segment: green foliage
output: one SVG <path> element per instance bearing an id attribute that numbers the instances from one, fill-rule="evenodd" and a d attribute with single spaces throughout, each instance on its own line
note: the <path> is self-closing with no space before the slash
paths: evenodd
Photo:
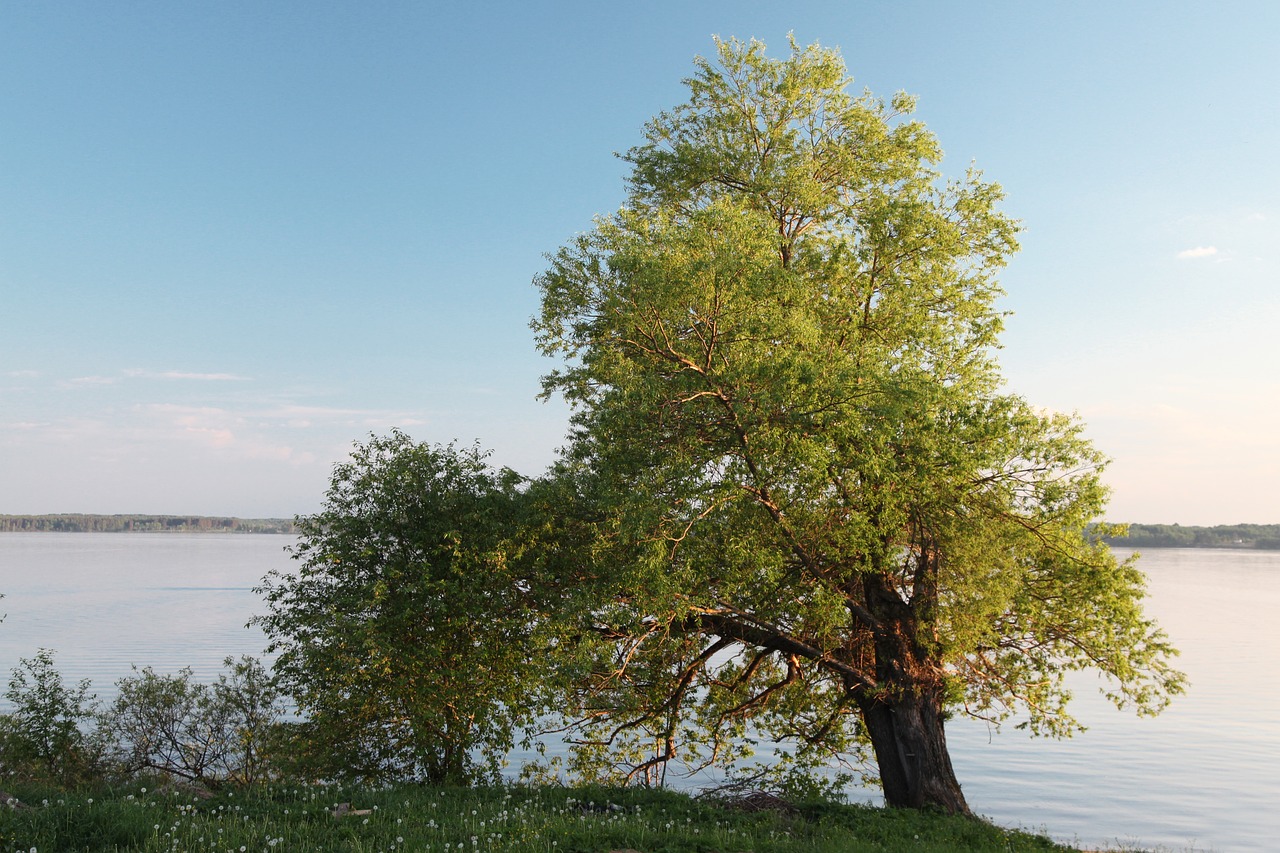
<path id="1" fill-rule="evenodd" d="M 118 697 L 100 719 L 100 732 L 110 746 L 110 756 L 117 771 L 130 775 L 149 770 L 201 783 L 255 783 L 271 775 L 266 746 L 282 712 L 277 693 L 267 672 L 257 660 L 246 656 L 237 661 L 228 657 L 223 664 L 229 669 L 210 685 L 193 681 L 190 667 L 172 675 L 158 675 L 149 667 L 118 682 Z"/>
<path id="2" fill-rule="evenodd" d="M 1074 418 L 1044 412 L 1003 389 L 995 352 L 1002 323 L 997 275 L 1016 248 L 1017 224 L 998 209 L 1003 192 L 973 168 L 956 180 L 943 177 L 939 143 L 911 114 L 912 97 L 851 96 L 839 54 L 814 45 L 771 60 L 760 43 L 718 43 L 718 63 L 699 59 L 687 102 L 655 118 L 626 158 L 632 167 L 627 204 L 555 254 L 539 280 L 543 308 L 533 323 L 541 351 L 562 361 L 543 386 L 574 406 L 570 441 L 553 473 L 534 482 L 488 468 L 479 450 L 417 444 L 401 433 L 371 439 L 335 470 L 322 513 L 299 521 L 298 570 L 263 582 L 278 679 L 304 715 L 281 734 L 316 776 L 458 783 L 493 775 L 503 752 L 546 711 L 565 716 L 574 749 L 564 765 L 536 769 L 546 779 L 563 770 L 583 779 L 661 784 L 670 764 L 734 766 L 733 776 L 819 791 L 818 769 L 838 761 L 857 774 L 874 761 L 890 804 L 968 811 L 948 758 L 942 724 L 953 713 L 1019 722 L 1042 734 L 1071 733 L 1064 673 L 1087 666 L 1103 672 L 1115 702 L 1154 714 L 1183 686 L 1166 638 L 1142 612 L 1143 580 L 1132 561 L 1119 563 L 1105 546 L 1103 460 Z M 774 753 L 764 764 L 751 762 L 755 748 Z"/>
<path id="3" fill-rule="evenodd" d="M 282 711 L 270 677 L 259 661 L 249 657 L 225 659 L 226 670 L 211 686 L 194 682 L 189 668 L 170 676 L 155 674 L 150 668 L 118 682 L 118 696 L 108 708 L 99 710 L 86 680 L 67 688 L 55 667 L 52 651 L 41 649 L 33 659 L 24 659 L 13 671 L 5 697 L 14 707 L 13 713 L 0 718 L 0 768 L 13 779 L 70 786 L 98 784 L 107 779 L 159 774 L 209 784 L 258 782 L 277 773 L 267 748 Z"/>
<path id="4" fill-rule="evenodd" d="M 302 762 L 320 776 L 365 779 L 413 778 L 438 783 L 460 783 L 492 776 L 522 726 L 532 722 L 541 701 L 543 631 L 533 589 L 522 574 L 520 533 L 526 501 L 519 478 L 509 471 L 490 471 L 480 450 L 417 444 L 399 432 L 356 447 L 350 462 L 336 467 L 322 513 L 298 520 L 297 573 L 269 575 L 261 589 L 270 612 L 257 620 L 272 638 L 271 650 L 280 652 L 275 668 L 281 686 L 293 696 L 305 721 L 287 731 L 291 742 L 304 746 Z"/>
<path id="5" fill-rule="evenodd" d="M 583 719 L 581 758 L 600 766 L 619 759 L 636 776 L 676 756 L 692 764 L 740 755 L 744 736 L 796 745 L 779 753 L 782 773 L 873 751 L 890 803 L 964 810 L 941 732 L 948 713 L 1021 720 L 1039 733 L 1069 734 L 1064 672 L 1094 666 L 1110 678 L 1114 700 L 1154 714 L 1184 682 L 1168 661 L 1175 652 L 1141 609 L 1143 578 L 1131 563 L 1117 563 L 1090 525 L 1105 505 L 1101 455 L 1084 439 L 1077 419 L 1045 413 L 1002 388 L 995 350 L 1002 323 L 996 274 L 1016 249 L 1016 224 L 997 209 L 1002 190 L 971 168 L 961 179 L 943 179 L 939 144 L 911 114 L 912 98 L 852 97 L 839 54 L 814 45 L 773 61 L 760 43 L 719 42 L 718 63 L 699 59 L 687 102 L 649 122 L 645 142 L 625 155 L 633 167 L 626 206 L 559 251 L 541 278 L 542 312 L 534 323 L 541 351 L 564 361 L 543 383 L 574 405 L 573 431 L 563 464 L 598 515 L 581 585 L 597 594 L 582 629 L 602 639 L 594 677 L 580 684 L 572 706 Z"/>
<path id="6" fill-rule="evenodd" d="M 54 652 L 41 648 L 33 658 L 22 658 L 11 674 L 5 698 L 13 707 L 13 712 L 0 718 L 0 765 L 7 774 L 23 778 L 45 779 L 67 785 L 78 784 L 100 772 L 102 744 L 91 734 L 95 705 L 88 678 L 71 687 L 65 684 L 54 663 Z"/>

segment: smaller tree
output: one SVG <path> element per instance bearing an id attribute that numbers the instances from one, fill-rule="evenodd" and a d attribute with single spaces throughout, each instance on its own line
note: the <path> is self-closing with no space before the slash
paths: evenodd
<path id="1" fill-rule="evenodd" d="M 542 656 L 534 652 L 542 628 L 531 585 L 518 568 L 525 552 L 522 516 L 528 505 L 521 478 L 508 470 L 492 471 L 480 449 L 422 444 L 399 432 L 356 446 L 349 462 L 336 466 L 322 513 L 298 519 L 297 572 L 269 574 L 260 588 L 269 612 L 254 620 L 271 636 L 278 682 L 292 695 L 305 721 L 292 727 L 294 750 L 300 750 L 313 775 L 371 780 L 405 778 L 440 784 L 459 784 L 493 776 L 520 729 L 538 717 Z"/>
<path id="2" fill-rule="evenodd" d="M 12 671 L 5 697 L 13 707 L 11 714 L 0 719 L 0 766 L 6 772 L 53 780 L 63 784 L 76 784 L 94 775 L 99 768 L 101 748 L 90 726 L 95 714 L 95 696 L 89 692 L 90 681 L 85 679 L 72 686 L 65 685 L 54 664 L 54 651 L 41 648 L 33 658 L 23 658 Z"/>
<path id="3" fill-rule="evenodd" d="M 172 675 L 158 675 L 149 667 L 117 683 L 119 695 L 101 719 L 101 728 L 118 769 L 128 774 L 150 770 L 205 784 L 250 783 L 261 780 L 268 770 L 264 745 L 282 713 L 277 694 L 265 669 L 257 660 L 246 656 L 237 661 L 229 657 L 223 663 L 229 669 L 211 685 L 195 682 L 189 666 Z"/>
<path id="4" fill-rule="evenodd" d="M 277 772 L 280 758 L 273 751 L 274 735 L 281 724 L 283 710 L 280 694 L 270 674 L 258 659 L 243 655 L 238 661 L 228 656 L 224 661 L 227 672 L 219 675 L 211 690 L 214 704 L 227 710 L 226 716 L 234 722 L 234 747 L 230 752 L 237 758 L 234 767 L 228 767 L 228 778 L 249 785 Z"/>

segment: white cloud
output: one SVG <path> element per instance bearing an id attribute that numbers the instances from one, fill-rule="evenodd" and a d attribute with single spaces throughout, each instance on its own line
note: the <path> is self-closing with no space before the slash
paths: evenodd
<path id="1" fill-rule="evenodd" d="M 9 430 L 21 430 L 26 431 L 44 428 L 50 426 L 50 422 L 20 421 L 13 421 L 15 422 L 0 423 L 0 431 Z"/>
<path id="2" fill-rule="evenodd" d="M 369 410 L 357 409 L 314 406 L 305 406 L 293 404 L 287 404 L 269 408 L 257 413 L 257 416 L 265 418 L 299 418 L 303 419 L 320 418 L 330 418 L 347 419 L 370 414 Z"/>
<path id="3" fill-rule="evenodd" d="M 111 385 L 116 384 L 119 380 L 115 377 L 91 376 L 85 376 L 83 377 L 78 377 L 68 380 L 67 384 L 74 386 L 95 385 Z"/>
<path id="4" fill-rule="evenodd" d="M 115 385 L 126 379 L 141 379 L 145 380 L 217 382 L 228 381 L 249 381 L 249 377 L 228 373 L 200 373 L 176 371 L 153 371 L 141 369 L 125 369 L 117 376 L 91 375 L 71 378 L 62 383 L 64 387 L 69 386 L 73 387 Z"/>
<path id="5" fill-rule="evenodd" d="M 1193 259 L 1213 256 L 1218 253 L 1218 249 L 1213 246 L 1204 247 L 1198 246 L 1194 248 L 1181 251 L 1176 254 L 1177 259 Z"/>
<path id="6" fill-rule="evenodd" d="M 221 381 L 247 381 L 249 377 L 244 377 L 228 373 L 199 373 L 176 371 L 150 371 L 139 369 L 129 369 L 124 371 L 125 376 L 133 378 L 172 380 Z"/>

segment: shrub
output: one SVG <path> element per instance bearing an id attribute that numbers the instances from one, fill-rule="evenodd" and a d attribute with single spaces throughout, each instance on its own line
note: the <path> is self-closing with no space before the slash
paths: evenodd
<path id="1" fill-rule="evenodd" d="M 192 781 L 214 784 L 225 782 L 250 783 L 261 780 L 267 773 L 265 747 L 268 735 L 281 714 L 278 695 L 260 662 L 248 656 L 236 661 L 228 657 L 223 664 L 230 670 L 211 685 L 194 682 L 189 666 L 172 675 L 159 675 L 148 667 L 118 682 L 119 695 L 101 719 L 101 728 L 116 766 L 127 774 L 153 770 Z"/>
<path id="2" fill-rule="evenodd" d="M 28 779 L 43 779 L 65 785 L 78 784 L 98 775 L 101 769 L 102 745 L 91 725 L 96 711 L 95 696 L 89 693 L 90 681 L 86 679 L 68 687 L 55 667 L 53 650 L 40 649 L 32 659 L 23 658 L 12 671 L 5 697 L 14 706 L 11 714 L 0 718 L 0 764 L 6 772 Z"/>

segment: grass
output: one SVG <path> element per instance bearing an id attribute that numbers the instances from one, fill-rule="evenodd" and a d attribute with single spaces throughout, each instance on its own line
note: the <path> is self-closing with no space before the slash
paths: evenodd
<path id="1" fill-rule="evenodd" d="M 284 786 L 220 792 L 211 797 L 136 782 L 128 786 L 71 793 L 35 788 L 10 789 L 28 808 L 0 808 L 0 852 L 74 853 L 78 851 L 124 851 L 248 853 L 294 851 L 390 851 L 554 853 L 607 853 L 612 850 L 645 853 L 856 853 L 864 851 L 909 851 L 947 853 L 958 851 L 1070 851 L 1044 837 L 999 828 L 979 820 L 853 805 L 809 804 L 790 810 L 745 811 L 722 803 L 672 792 L 640 789 L 513 787 L 445 790 L 406 785 L 380 789 Z M 344 816 L 333 814 L 341 804 L 350 804 Z"/>

